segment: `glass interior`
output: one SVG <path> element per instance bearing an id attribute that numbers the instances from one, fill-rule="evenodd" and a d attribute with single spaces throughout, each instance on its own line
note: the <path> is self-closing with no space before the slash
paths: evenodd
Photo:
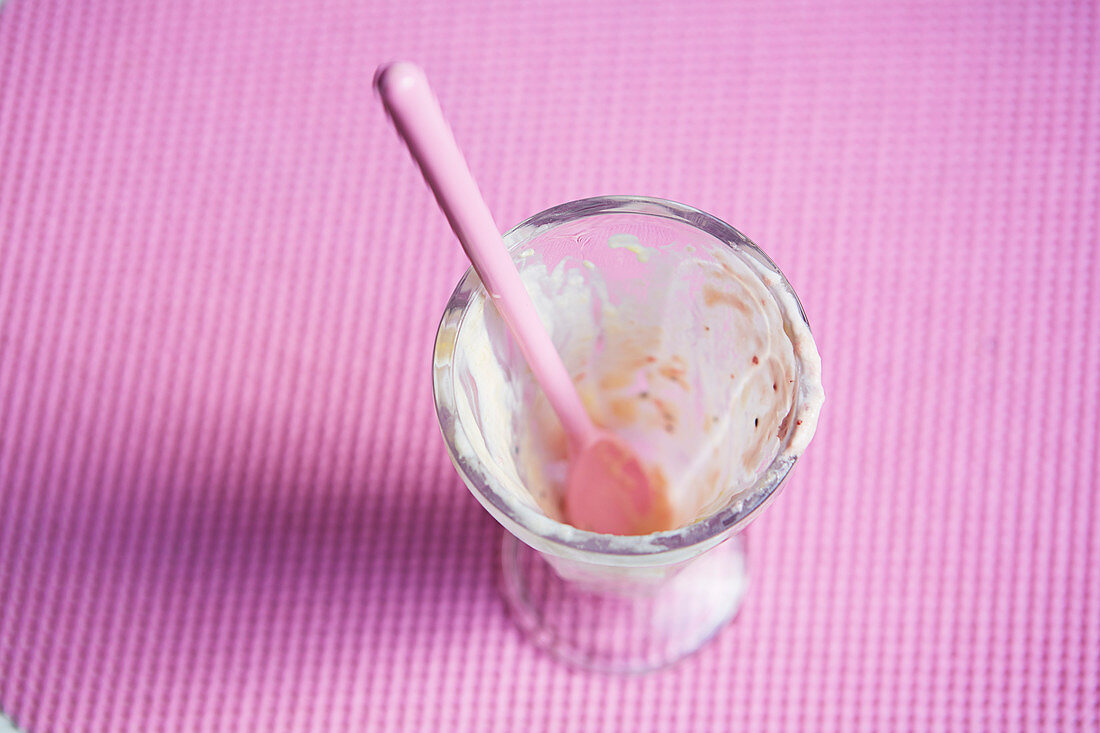
<path id="1" fill-rule="evenodd" d="M 551 496 L 547 496 L 547 478 L 534 475 L 515 459 L 523 434 L 540 435 L 536 408 L 540 391 L 512 365 L 523 364 L 510 341 L 498 332 L 504 328 L 489 305 L 476 274 L 470 271 L 462 278 L 446 308 L 438 333 L 434 358 L 434 381 L 437 412 L 450 456 L 470 490 L 498 521 L 522 541 L 558 560 L 559 569 L 589 577 L 601 567 L 659 568 L 683 563 L 740 530 L 775 494 L 795 460 L 777 458 L 757 471 L 750 486 L 737 486 L 737 496 L 728 500 L 731 486 L 721 485 L 699 492 L 700 500 L 682 528 L 638 537 L 595 534 L 564 524 Z M 688 258 L 701 247 L 727 247 L 776 274 L 778 270 L 768 257 L 734 228 L 696 209 L 665 201 L 635 197 L 609 197 L 571 202 L 537 214 L 504 235 L 521 272 L 537 267 L 557 277 L 540 279 L 544 287 L 533 294 L 537 304 L 586 292 L 582 282 L 589 271 L 616 272 L 617 277 L 598 280 L 602 299 L 571 303 L 572 312 L 584 317 L 588 309 L 628 304 L 629 316 L 647 322 L 671 311 L 663 299 L 677 295 L 677 258 Z M 584 396 L 585 360 L 594 348 L 607 347 L 613 354 L 628 353 L 633 331 L 627 327 L 622 343 L 596 344 L 578 336 L 584 329 L 560 323 L 551 327 L 556 347 L 579 380 Z M 707 396 L 723 385 L 703 369 L 687 376 L 671 372 L 678 381 L 690 380 L 700 398 L 694 413 L 686 402 L 675 411 L 681 421 L 676 430 L 694 430 L 707 419 Z M 506 371 L 511 393 L 491 393 L 471 379 L 467 352 L 484 357 L 488 349 Z M 675 457 L 676 442 L 667 431 L 644 425 L 633 435 L 627 420 L 624 437 L 645 450 Z M 508 402 L 517 407 L 517 422 L 480 419 L 479 406 Z M 475 331 L 462 332 L 464 322 L 480 317 L 492 342 L 469 347 Z M 596 413 L 610 409 L 599 401 L 604 390 L 594 383 L 588 395 Z M 691 330 L 664 329 L 682 341 L 700 340 Z M 784 318 L 806 318 L 795 298 L 798 313 L 784 313 Z M 722 357 L 722 339 L 709 339 L 719 346 L 715 358 Z M 613 422 L 614 415 L 601 414 L 601 423 Z M 704 319 L 690 318 L 686 321 L 704 327 Z M 791 291 L 780 273 L 779 286 Z M 640 245 L 662 245 L 651 252 Z M 518 426 L 515 442 L 510 431 Z"/>

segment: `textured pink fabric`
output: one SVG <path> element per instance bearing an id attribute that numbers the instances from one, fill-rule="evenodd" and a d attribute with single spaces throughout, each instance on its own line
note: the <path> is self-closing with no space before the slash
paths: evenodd
<path id="1" fill-rule="evenodd" d="M 1100 722 L 1100 280 L 1100 10 L 1095 2 L 786 3 L 525 2 L 9 1 L 0 12 L 0 709 L 29 731 L 270 730 L 983 730 L 1096 729 Z M 498 600 L 490 561 L 499 532 L 448 466 L 431 403 L 429 357 L 437 318 L 465 263 L 370 89 L 376 63 L 409 56 L 426 66 L 502 228 L 551 204 L 598 193 L 647 193 L 695 204 L 733 223 L 771 253 L 799 290 L 821 346 L 829 398 L 818 435 L 784 494 L 749 532 L 753 585 L 739 621 L 680 667 L 639 679 L 572 673 L 521 640 Z"/>

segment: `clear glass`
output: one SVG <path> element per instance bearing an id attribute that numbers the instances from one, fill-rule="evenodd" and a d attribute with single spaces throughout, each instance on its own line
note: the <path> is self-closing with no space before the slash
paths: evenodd
<path id="1" fill-rule="evenodd" d="M 605 535 L 582 531 L 551 518 L 505 489 L 496 468 L 474 459 L 459 447 L 470 445 L 471 434 L 481 430 L 475 421 L 461 419 L 456 399 L 455 350 L 469 304 L 487 296 L 472 268 L 462 277 L 446 307 L 437 335 L 433 367 L 435 402 L 442 432 L 452 463 L 473 495 L 505 529 L 500 559 L 504 595 L 516 621 L 532 641 L 571 665 L 611 672 L 644 672 L 665 666 L 697 650 L 737 613 L 748 585 L 743 544 L 736 536 L 774 498 L 795 461 L 782 456 L 771 463 L 752 487 L 709 516 L 679 529 L 642 536 Z M 807 320 L 789 284 L 768 256 L 740 232 L 715 217 L 685 205 L 647 197 L 615 196 L 585 199 L 556 206 L 531 217 L 508 232 L 503 239 L 515 257 L 538 244 L 539 238 L 554 228 L 618 214 L 655 218 L 654 225 L 696 236 L 708 235 L 778 274 L 778 286 L 786 291 L 784 318 Z"/>

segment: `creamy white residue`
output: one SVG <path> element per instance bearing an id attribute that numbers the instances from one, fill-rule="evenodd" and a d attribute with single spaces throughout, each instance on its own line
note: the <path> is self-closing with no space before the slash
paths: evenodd
<path id="1" fill-rule="evenodd" d="M 776 457 L 797 458 L 812 437 L 823 398 L 818 352 L 792 293 L 770 265 L 747 250 L 735 250 L 704 235 L 687 241 L 648 243 L 644 229 L 594 238 L 574 236 L 575 251 L 562 250 L 561 242 L 530 242 L 516 262 L 524 282 L 594 421 L 624 437 L 647 462 L 652 483 L 667 494 L 678 527 L 703 519 L 746 494 Z M 562 429 L 501 321 L 481 292 L 469 305 L 455 341 L 454 368 L 458 414 L 470 443 L 457 448 L 486 468 L 507 492 L 553 519 L 566 522 L 561 503 L 569 458 Z"/>

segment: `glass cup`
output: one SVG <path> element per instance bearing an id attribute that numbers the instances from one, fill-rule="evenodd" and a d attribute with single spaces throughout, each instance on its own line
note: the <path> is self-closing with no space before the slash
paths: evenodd
<path id="1" fill-rule="evenodd" d="M 463 276 L 446 306 L 435 343 L 433 380 L 437 413 L 449 456 L 468 489 L 505 530 L 500 557 L 504 598 L 519 626 L 534 643 L 571 665 L 611 672 L 644 672 L 663 667 L 698 649 L 737 614 L 749 582 L 742 539 L 737 536 L 775 496 L 796 460 L 781 454 L 760 473 L 754 485 L 702 519 L 681 528 L 643 536 L 606 535 L 583 531 L 558 521 L 508 488 L 503 469 L 492 460 L 479 459 L 469 446 L 483 440 L 482 427 L 467 406 L 477 399 L 478 385 L 456 374 L 456 350 L 464 349 L 463 326 L 472 303 L 483 305 L 487 294 L 472 269 Z M 744 235 L 715 217 L 685 205 L 648 197 L 618 196 L 585 199 L 559 205 L 530 217 L 503 236 L 517 262 L 545 247 L 562 247 L 558 231 L 584 231 L 597 238 L 611 235 L 620 221 L 659 239 L 718 241 L 776 275 L 774 287 L 783 288 L 790 298 L 776 299 L 785 320 L 808 322 L 796 296 L 774 263 Z"/>

